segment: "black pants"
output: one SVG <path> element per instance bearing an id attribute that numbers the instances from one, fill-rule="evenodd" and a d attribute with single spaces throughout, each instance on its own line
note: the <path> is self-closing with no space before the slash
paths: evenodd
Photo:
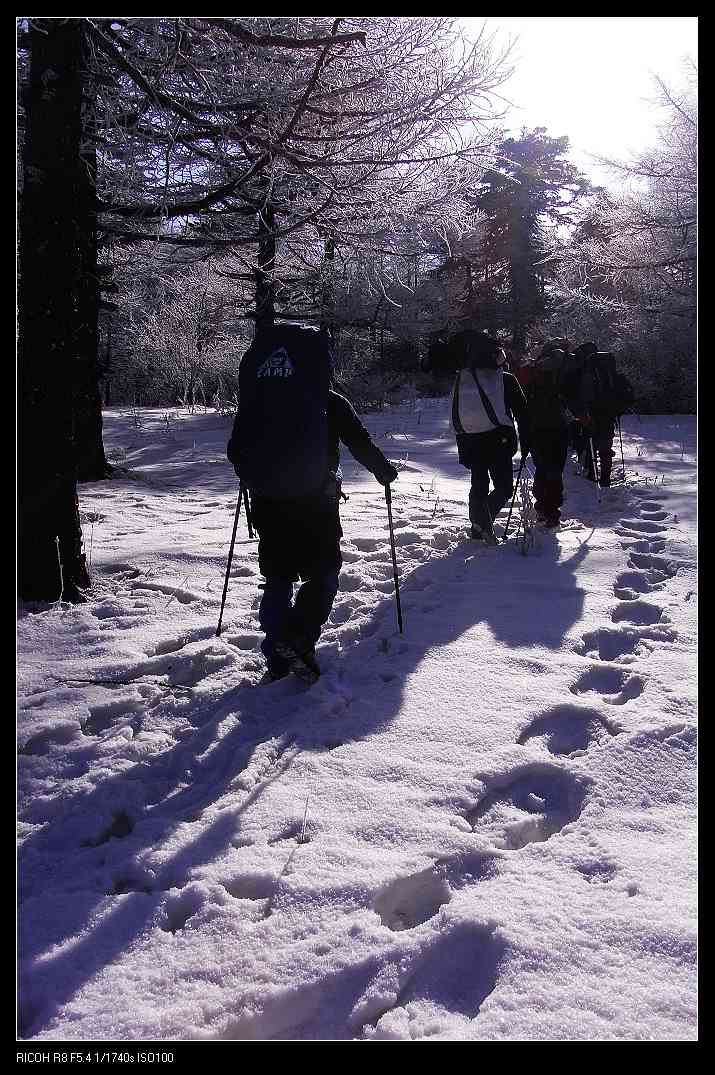
<path id="1" fill-rule="evenodd" d="M 513 445 L 511 441 L 506 442 L 501 435 L 488 433 L 480 435 L 481 440 L 476 442 L 468 456 L 471 481 L 469 496 L 469 517 L 471 523 L 480 526 L 491 523 L 511 497 L 514 489 L 512 467 Z M 489 492 L 490 479 L 494 489 Z"/>
<path id="2" fill-rule="evenodd" d="M 314 648 L 323 625 L 329 617 L 339 582 L 338 572 L 334 571 L 302 582 L 293 601 L 294 584 L 292 580 L 274 576 L 267 577 L 263 595 L 259 609 L 259 622 L 266 636 L 261 646 L 271 672 L 280 675 L 288 671 L 288 663 L 275 652 L 275 642 L 283 637 L 299 641 L 302 648 Z"/>
<path id="3" fill-rule="evenodd" d="M 532 431 L 531 440 L 531 453 L 535 469 L 533 488 L 536 511 L 538 515 L 544 518 L 558 521 L 563 500 L 563 469 L 567 458 L 569 438 L 568 429 L 560 430 Z"/>
<path id="4" fill-rule="evenodd" d="M 615 421 L 611 418 L 603 417 L 594 418 L 590 432 L 598 471 L 598 479 L 601 486 L 610 486 L 613 455 L 612 448 L 615 432 Z M 587 444 L 587 475 L 590 479 L 595 480 L 590 453 L 590 446 Z"/>
<path id="5" fill-rule="evenodd" d="M 258 555 L 260 571 L 267 578 L 259 610 L 259 621 L 267 636 L 261 646 L 272 672 L 279 673 L 286 670 L 285 663 L 274 652 L 275 641 L 282 637 L 293 638 L 308 646 L 314 646 L 319 637 L 321 628 L 329 616 L 338 587 L 339 572 L 342 565 L 340 546 L 341 529 L 338 502 L 335 498 L 324 496 L 290 500 L 277 500 L 255 497 L 251 499 L 252 522 L 259 535 Z M 293 602 L 294 583 L 300 579 L 302 583 Z"/>

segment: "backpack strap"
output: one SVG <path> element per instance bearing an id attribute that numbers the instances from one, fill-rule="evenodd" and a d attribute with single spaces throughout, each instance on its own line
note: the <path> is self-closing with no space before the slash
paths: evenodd
<path id="1" fill-rule="evenodd" d="M 501 424 L 498 420 L 496 413 L 492 404 L 482 387 L 477 376 L 475 369 L 472 367 L 470 370 L 478 389 L 484 408 L 489 419 L 496 428 L 500 428 Z"/>

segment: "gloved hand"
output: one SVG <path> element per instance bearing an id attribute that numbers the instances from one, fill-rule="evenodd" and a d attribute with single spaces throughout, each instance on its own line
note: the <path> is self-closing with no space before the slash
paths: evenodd
<path id="1" fill-rule="evenodd" d="M 378 481 L 384 486 L 386 486 L 390 484 L 398 478 L 398 472 L 394 466 L 390 465 L 385 471 L 375 475 Z"/>

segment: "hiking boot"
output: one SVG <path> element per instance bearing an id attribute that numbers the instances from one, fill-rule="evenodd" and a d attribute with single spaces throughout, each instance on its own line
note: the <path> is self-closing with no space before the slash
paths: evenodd
<path id="1" fill-rule="evenodd" d="M 259 686 L 268 685 L 284 678 L 289 674 L 289 670 L 272 671 L 269 667 L 264 673 L 259 682 Z"/>
<path id="2" fill-rule="evenodd" d="M 498 541 L 491 524 L 488 528 L 484 526 L 480 526 L 476 524 L 472 524 L 471 527 L 470 535 L 472 539 L 482 541 L 487 544 L 496 545 Z"/>
<path id="3" fill-rule="evenodd" d="M 313 646 L 305 641 L 297 638 L 287 638 L 275 643 L 275 652 L 288 663 L 288 670 L 309 684 L 315 683 L 321 675 L 315 656 L 315 650 Z"/>

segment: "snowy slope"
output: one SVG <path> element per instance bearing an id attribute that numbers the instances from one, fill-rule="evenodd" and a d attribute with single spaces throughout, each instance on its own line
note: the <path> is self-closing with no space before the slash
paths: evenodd
<path id="1" fill-rule="evenodd" d="M 324 675 L 312 689 L 290 678 L 262 688 L 256 546 L 240 522 L 222 638 L 214 637 L 238 484 L 223 454 L 231 421 L 213 413 L 109 410 L 104 417 L 108 449 L 130 469 L 126 478 L 82 486 L 81 505 L 95 584 L 88 605 L 23 608 L 19 621 L 20 1034 L 34 1040 L 695 1040 L 695 820 L 696 724 L 695 421 L 686 417 L 626 419 L 623 424 L 628 483 L 602 496 L 567 465 L 567 525 L 524 557 L 514 542 L 488 549 L 466 539 L 467 472 L 458 465 L 445 402 L 438 399 L 364 419 L 400 472 L 392 497 L 406 634 L 398 635 L 383 489 L 345 452 L 344 563 L 340 592 L 317 652 Z"/>

